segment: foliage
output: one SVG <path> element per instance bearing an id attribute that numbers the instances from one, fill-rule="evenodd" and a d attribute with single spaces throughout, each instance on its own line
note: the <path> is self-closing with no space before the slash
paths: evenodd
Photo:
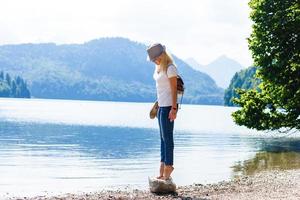
<path id="1" fill-rule="evenodd" d="M 300 48 L 300 4 L 298 0 L 273 1 L 263 0 L 251 0 L 249 4 L 252 10 L 250 17 L 254 22 L 253 31 L 249 39 L 249 47 L 252 52 L 254 60 L 256 66 L 260 66 L 257 72 L 257 76 L 263 81 L 259 86 L 260 92 L 253 90 L 239 90 L 240 98 L 235 98 L 233 102 L 243 107 L 232 114 L 236 123 L 242 125 L 259 130 L 275 130 L 287 132 L 291 130 L 300 130 Z"/>
<path id="2" fill-rule="evenodd" d="M 249 68 L 241 70 L 240 72 L 236 72 L 232 79 L 231 80 L 229 87 L 225 90 L 224 99 L 224 105 L 229 106 L 237 106 L 232 101 L 233 98 L 240 98 L 240 96 L 236 91 L 238 88 L 247 90 L 250 89 L 254 89 L 259 90 L 258 86 L 261 81 L 259 80 L 261 79 L 256 78 L 255 75 L 257 68 L 255 67 L 249 67 Z"/>
<path id="3" fill-rule="evenodd" d="M 0 71 L 0 97 L 5 97 L 24 98 L 30 98 L 30 93 L 27 87 L 27 83 L 19 76 L 18 76 L 13 79 L 11 77 L 7 72 L 6 74 L 2 71 Z"/>

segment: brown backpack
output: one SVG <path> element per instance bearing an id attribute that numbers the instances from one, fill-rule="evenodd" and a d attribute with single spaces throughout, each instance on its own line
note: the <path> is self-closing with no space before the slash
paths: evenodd
<path id="1" fill-rule="evenodd" d="M 177 75 L 177 94 L 181 94 L 181 98 L 180 102 L 179 109 L 181 108 L 182 101 L 185 88 L 183 80 L 180 75 Z"/>
<path id="2" fill-rule="evenodd" d="M 180 75 L 177 75 L 177 93 L 182 94 L 183 94 L 185 89 L 183 80 Z"/>

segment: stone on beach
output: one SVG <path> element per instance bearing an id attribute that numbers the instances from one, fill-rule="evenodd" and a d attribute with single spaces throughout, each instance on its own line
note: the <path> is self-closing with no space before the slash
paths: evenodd
<path id="1" fill-rule="evenodd" d="M 150 191 L 154 193 L 172 193 L 176 192 L 176 185 L 173 181 L 171 177 L 167 180 L 163 180 L 151 177 L 148 177 L 149 183 Z"/>

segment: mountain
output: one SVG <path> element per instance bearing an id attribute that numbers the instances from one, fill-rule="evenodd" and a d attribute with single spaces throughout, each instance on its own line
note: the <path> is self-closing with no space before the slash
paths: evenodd
<path id="1" fill-rule="evenodd" d="M 238 71 L 239 71 L 244 68 L 236 61 L 227 57 L 227 56 L 223 55 L 218 58 L 209 64 L 207 65 L 202 65 L 198 63 L 195 59 L 191 58 L 185 60 L 187 63 L 195 69 L 208 74 L 210 76 L 216 81 L 217 85 L 223 88 L 227 88 L 233 75 Z"/>
<path id="2" fill-rule="evenodd" d="M 224 98 L 224 105 L 230 106 L 234 106 L 235 105 L 232 101 L 232 98 L 237 97 L 239 97 L 239 94 L 236 93 L 235 89 L 239 88 L 248 90 L 249 89 L 255 89 L 259 91 L 258 85 L 261 83 L 261 80 L 255 77 L 256 72 L 257 68 L 252 66 L 235 73 L 235 74 L 232 79 L 229 86 L 225 91 Z"/>
<path id="3" fill-rule="evenodd" d="M 191 57 L 192 58 L 187 58 L 185 61 L 186 63 L 190 65 L 190 66 L 196 70 L 200 71 L 204 70 L 202 69 L 206 67 L 205 66 L 198 63 L 195 59 Z"/>
<path id="4" fill-rule="evenodd" d="M 33 97 L 42 98 L 73 99 L 122 101 L 147 102 L 155 100 L 156 96 L 155 83 L 152 77 L 154 69 L 154 64 L 147 61 L 146 49 L 146 45 L 123 38 L 101 38 L 81 44 L 69 44 L 57 45 L 53 43 L 33 44 L 5 45 L 0 46 L 0 68 L 14 75 L 20 75 L 26 79 L 30 90 Z M 223 104 L 223 100 L 224 90 L 216 85 L 213 79 L 206 74 L 200 72 L 193 69 L 182 60 L 173 55 L 175 61 L 178 66 L 178 69 L 184 80 L 186 88 L 183 100 L 185 103 L 208 104 Z"/>

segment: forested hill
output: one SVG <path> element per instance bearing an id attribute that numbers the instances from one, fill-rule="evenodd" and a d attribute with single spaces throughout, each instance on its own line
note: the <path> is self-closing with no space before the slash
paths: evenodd
<path id="1" fill-rule="evenodd" d="M 4 70 L 12 74 L 20 74 L 27 80 L 32 96 L 40 98 L 75 99 L 96 100 L 129 101 L 153 101 L 156 97 L 155 84 L 152 76 L 154 68 L 154 64 L 147 61 L 146 56 L 146 45 L 123 38 L 102 38 L 87 42 L 83 44 L 71 44 L 57 45 L 53 43 L 35 44 L 4 45 L 0 46 L 0 69 Z M 177 65 L 180 73 L 183 77 L 187 88 L 183 101 L 187 103 L 210 104 L 223 104 L 223 99 L 224 91 L 215 84 L 214 80 L 206 74 L 196 71 L 180 59 L 174 56 Z"/>
<path id="2" fill-rule="evenodd" d="M 257 68 L 255 67 L 247 67 L 249 68 L 240 71 L 236 73 L 235 74 L 231 80 L 229 87 L 225 90 L 224 99 L 224 104 L 228 106 L 234 106 L 234 103 L 232 102 L 232 98 L 236 97 L 240 97 L 239 96 L 236 92 L 235 89 L 239 88 L 244 89 L 258 89 L 258 86 L 261 81 L 253 76 L 255 75 Z"/>
<path id="3" fill-rule="evenodd" d="M 23 98 L 30 98 L 30 93 L 27 87 L 27 85 L 25 81 L 19 76 L 12 78 L 11 75 L 2 71 L 0 71 L 0 97 L 4 97 Z"/>

